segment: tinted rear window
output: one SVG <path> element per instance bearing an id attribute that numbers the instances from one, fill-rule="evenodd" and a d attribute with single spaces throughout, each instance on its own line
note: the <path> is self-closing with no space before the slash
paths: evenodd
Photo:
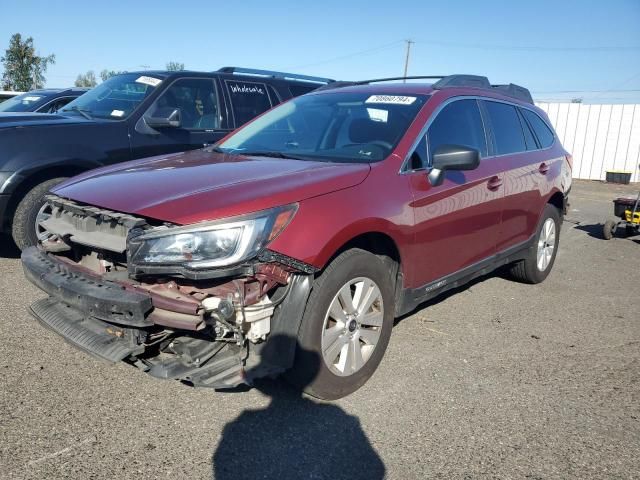
<path id="1" fill-rule="evenodd" d="M 554 134 L 547 124 L 535 113 L 529 110 L 525 109 L 521 109 L 521 111 L 532 127 L 535 133 L 542 148 L 550 147 L 553 143 L 554 139 Z"/>
<path id="2" fill-rule="evenodd" d="M 289 86 L 290 91 L 293 97 L 295 97 L 309 93 L 313 91 L 318 88 L 318 85 L 295 85 L 293 84 Z"/>
<path id="3" fill-rule="evenodd" d="M 536 150 L 538 147 L 536 143 L 534 135 L 531 130 L 530 126 L 521 115 L 520 118 L 521 126 L 523 130 L 525 138 L 527 150 Z"/>
<path id="4" fill-rule="evenodd" d="M 240 127 L 260 114 L 270 109 L 272 105 L 266 85 L 263 83 L 244 81 L 234 81 L 228 80 L 226 83 L 232 105 L 234 119 L 236 127 Z"/>
<path id="5" fill-rule="evenodd" d="M 527 150 L 519 118 L 515 107 L 511 105 L 502 103 L 485 101 L 485 105 L 488 113 L 491 124 L 495 142 L 496 155 L 499 155 L 522 152 Z"/>
<path id="6" fill-rule="evenodd" d="M 486 156 L 487 151 L 485 134 L 478 105 L 476 100 L 458 100 L 444 107 L 434 120 L 430 127 L 428 133 L 429 149 L 431 156 L 442 145 L 458 145 L 465 146 L 477 149 L 482 156 Z"/>

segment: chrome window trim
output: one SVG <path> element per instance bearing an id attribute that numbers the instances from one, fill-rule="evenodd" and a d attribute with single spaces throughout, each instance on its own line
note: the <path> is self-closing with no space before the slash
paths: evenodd
<path id="1" fill-rule="evenodd" d="M 502 103 L 519 108 L 527 109 L 539 117 L 548 127 L 547 123 L 533 108 L 504 100 L 495 98 L 477 95 L 462 95 L 448 98 L 439 105 L 422 128 L 419 134 L 409 150 L 402 163 L 398 173 L 401 175 L 417 172 L 430 171 L 431 167 L 430 165 L 426 167 L 418 169 L 407 169 L 412 155 L 415 151 L 421 139 L 426 138 L 427 131 L 435 119 L 446 106 L 457 101 L 463 100 L 490 101 Z M 554 141 L 549 147 L 512 153 L 496 155 L 489 155 L 481 158 L 484 161 L 509 155 L 517 155 L 534 152 L 550 150 L 556 145 L 557 139 L 557 134 L 553 128 L 550 129 L 554 134 Z M 477 105 L 480 110 L 488 151 L 489 149 L 489 131 L 485 123 L 484 114 L 480 105 Z M 428 141 L 426 147 L 428 157 L 430 157 Z M 430 163 L 429 158 L 426 159 Z"/>

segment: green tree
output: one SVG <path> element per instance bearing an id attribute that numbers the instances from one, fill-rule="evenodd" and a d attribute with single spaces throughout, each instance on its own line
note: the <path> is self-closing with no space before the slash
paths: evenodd
<path id="1" fill-rule="evenodd" d="M 113 76 L 118 75 L 124 73 L 128 73 L 125 71 L 118 71 L 103 69 L 100 73 L 100 77 L 103 82 L 107 80 Z"/>
<path id="2" fill-rule="evenodd" d="M 176 61 L 171 61 L 166 64 L 166 70 L 169 71 L 181 71 L 185 70 L 185 66 L 184 63 L 174 62 Z"/>
<path id="3" fill-rule="evenodd" d="M 46 82 L 45 74 L 49 65 L 55 63 L 55 55 L 43 56 L 38 55 L 34 46 L 34 42 L 32 37 L 28 37 L 24 42 L 21 34 L 17 33 L 11 37 L 8 48 L 6 49 L 5 54 L 0 60 L 3 65 L 2 87 L 6 90 L 10 90 L 25 91 L 36 88 L 42 88 Z"/>
<path id="4" fill-rule="evenodd" d="M 87 87 L 92 88 L 96 86 L 97 82 L 95 73 L 91 70 L 86 73 L 78 75 L 75 81 L 75 87 Z"/>

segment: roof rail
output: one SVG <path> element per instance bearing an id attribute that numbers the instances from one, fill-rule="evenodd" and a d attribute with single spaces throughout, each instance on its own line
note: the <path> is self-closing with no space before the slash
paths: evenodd
<path id="1" fill-rule="evenodd" d="M 425 79 L 429 79 L 434 80 L 443 78 L 443 76 L 407 76 L 405 77 L 394 77 L 382 78 L 359 81 L 335 81 L 317 89 L 316 91 L 360 85 L 364 85 L 374 83 L 390 81 L 403 80 Z"/>
<path id="2" fill-rule="evenodd" d="M 327 84 L 335 81 L 334 79 L 291 73 L 275 71 L 229 66 L 231 67 L 223 67 L 218 70 L 218 72 L 235 74 L 243 74 L 261 76 L 277 78 L 297 80 L 306 81 L 316 83 L 322 83 Z"/>
<path id="3" fill-rule="evenodd" d="M 511 83 L 507 85 L 491 85 L 492 88 L 498 91 L 503 95 L 518 99 L 525 102 L 533 104 L 534 103 L 533 99 L 529 90 L 521 86 Z"/>
<path id="4" fill-rule="evenodd" d="M 491 85 L 487 77 L 474 75 L 462 74 L 454 74 L 447 76 L 419 76 L 393 77 L 359 81 L 337 81 L 323 86 L 316 90 L 317 91 L 345 87 L 349 86 L 364 85 L 379 82 L 402 80 L 424 79 L 439 80 L 432 85 L 432 89 L 440 89 L 460 87 L 468 87 L 496 91 L 501 94 L 507 96 L 532 104 L 534 103 L 531 95 L 528 89 L 514 84 L 502 85 Z"/>
<path id="5" fill-rule="evenodd" d="M 474 75 L 460 74 L 455 74 L 444 77 L 432 86 L 435 89 L 440 89 L 450 87 L 468 87 L 483 88 L 488 89 L 492 87 L 487 77 Z"/>

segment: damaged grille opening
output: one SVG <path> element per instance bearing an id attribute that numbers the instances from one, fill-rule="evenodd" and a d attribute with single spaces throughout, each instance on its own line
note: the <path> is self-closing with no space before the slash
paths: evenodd
<path id="1" fill-rule="evenodd" d="M 295 263 L 288 265 L 268 256 L 264 260 L 256 259 L 243 269 L 243 274 L 194 280 L 177 275 L 133 273 L 127 258 L 127 238 L 132 235 L 139 235 L 152 228 L 174 226 L 166 223 L 100 208 L 50 195 L 45 198 L 52 214 L 40 224 L 47 234 L 41 244 L 42 249 L 80 272 L 90 276 L 97 282 L 114 282 L 128 291 L 143 293 L 150 296 L 154 307 L 147 317 L 152 323 L 172 330 L 167 333 L 167 337 L 176 338 L 175 332 L 206 334 L 207 339 L 242 344 L 247 340 L 256 343 L 264 341 L 270 332 L 270 321 L 278 302 L 284 297 L 292 273 L 296 272 Z M 114 304 L 110 317 L 123 317 L 122 324 L 131 311 L 120 311 Z M 168 350 L 168 343 L 158 340 L 149 345 Z M 95 313 L 89 308 L 90 316 Z"/>

